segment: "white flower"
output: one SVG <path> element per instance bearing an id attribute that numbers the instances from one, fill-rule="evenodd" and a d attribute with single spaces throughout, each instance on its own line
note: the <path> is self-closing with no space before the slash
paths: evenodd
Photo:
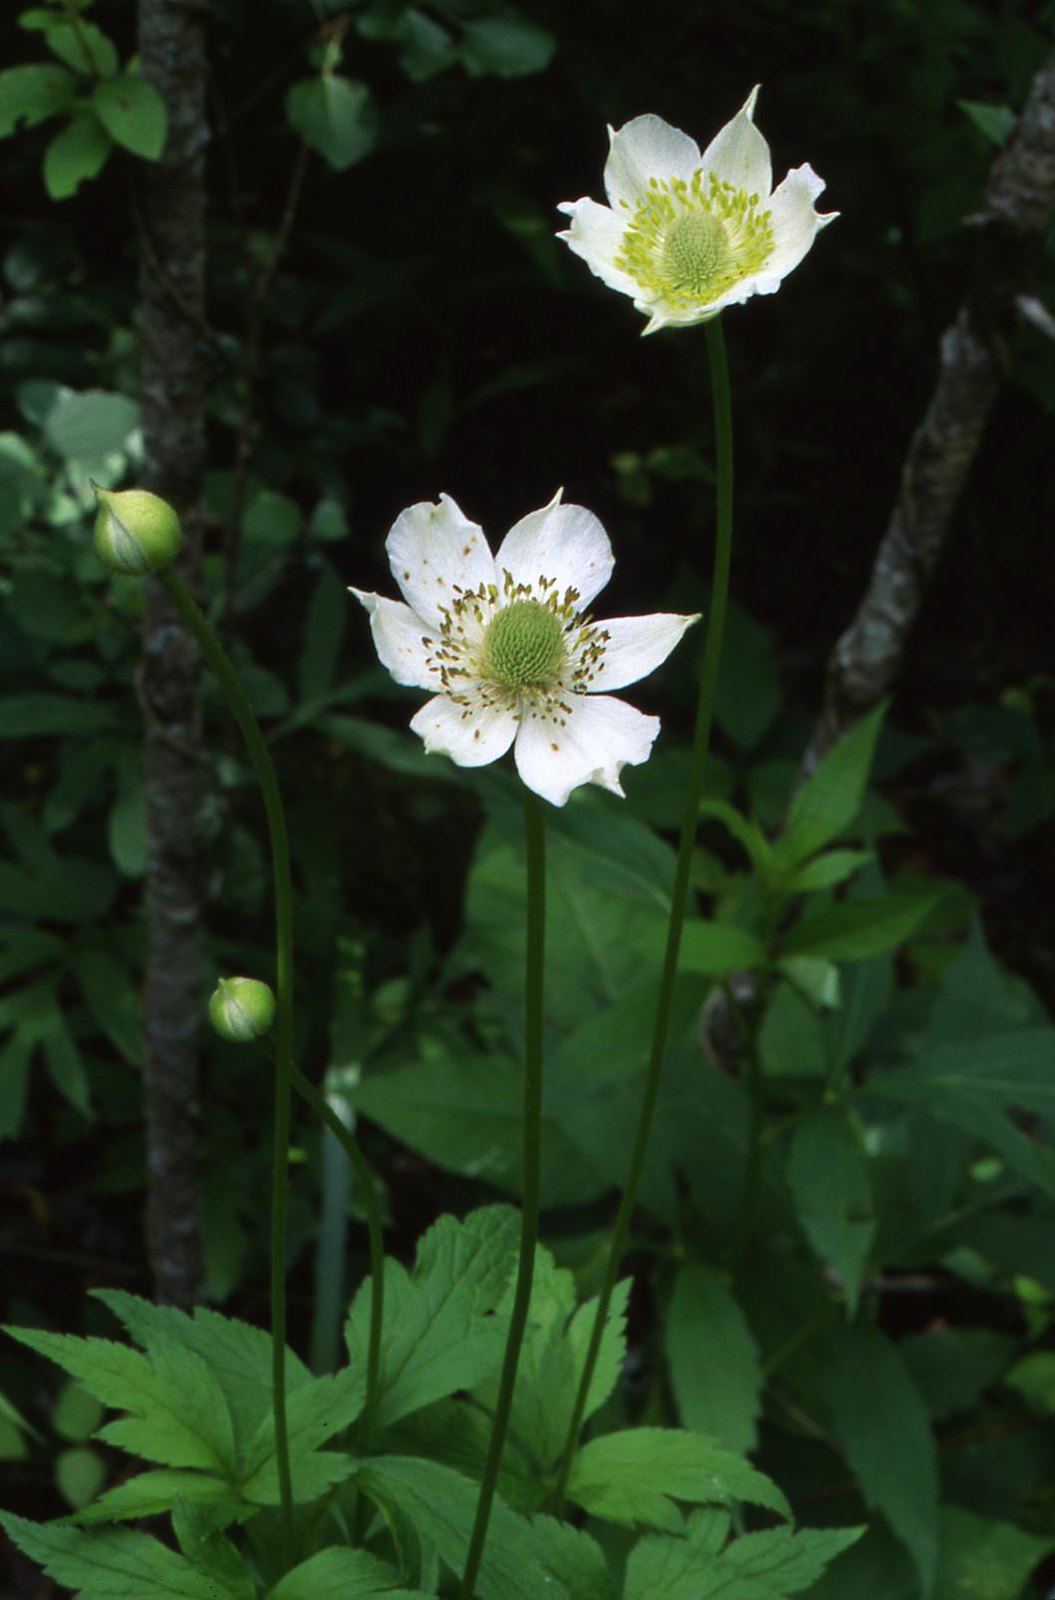
<path id="1" fill-rule="evenodd" d="M 667 614 L 595 622 L 583 611 L 607 582 L 615 563 L 609 540 L 597 517 L 582 507 L 562 504 L 559 491 L 553 502 L 516 523 L 493 556 L 481 528 L 468 520 L 449 496 L 407 508 L 395 522 L 385 542 L 393 573 L 406 604 L 352 588 L 368 613 L 379 659 L 399 683 L 436 691 L 410 722 L 430 752 L 442 752 L 462 766 L 482 766 L 498 759 L 515 744 L 516 767 L 524 784 L 553 804 L 562 807 L 575 787 L 592 782 L 621 795 L 620 768 L 646 762 L 661 724 L 609 694 L 658 668 L 696 617 Z"/>
<path id="2" fill-rule="evenodd" d="M 650 317 L 645 334 L 668 325 L 688 325 L 708 320 L 729 305 L 742 303 L 752 295 L 773 293 L 807 254 L 817 232 L 839 213 L 818 214 L 813 204 L 826 185 L 808 164 L 791 170 L 774 192 L 769 147 L 753 121 L 757 85 L 742 108 L 701 153 L 695 141 L 653 114 L 637 117 L 615 132 L 609 127 L 610 151 L 603 176 L 609 207 L 586 198 L 560 205 L 572 224 L 559 235 L 608 286 L 632 297 L 636 308 Z"/>

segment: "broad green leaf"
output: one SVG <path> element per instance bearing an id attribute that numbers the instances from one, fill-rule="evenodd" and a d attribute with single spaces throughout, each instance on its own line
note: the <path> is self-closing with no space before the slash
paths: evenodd
<path id="1" fill-rule="evenodd" d="M 95 25 L 82 17 L 73 23 L 59 11 L 41 8 L 28 10 L 20 15 L 19 22 L 22 27 L 42 32 L 46 43 L 55 55 L 76 73 L 106 78 L 118 71 L 117 51 L 110 39 Z"/>
<path id="2" fill-rule="evenodd" d="M 331 686 L 349 614 L 347 590 L 333 567 L 328 562 L 323 565 L 305 619 L 302 650 L 298 668 L 298 685 L 300 700 L 307 701 L 321 698 Z"/>
<path id="3" fill-rule="evenodd" d="M 885 702 L 859 723 L 832 748 L 793 799 L 789 810 L 786 830 L 774 849 L 773 863 L 775 868 L 789 870 L 804 862 L 832 840 L 853 822 L 861 806 L 879 732 L 887 707 Z"/>
<path id="4" fill-rule="evenodd" d="M 122 1529 L 84 1531 L 69 1526 L 39 1525 L 8 1513 L 0 1513 L 0 1523 L 18 1548 L 59 1584 L 75 1589 L 86 1600 L 171 1600 L 226 1600 L 234 1591 L 221 1589 L 214 1577 L 198 1572 L 187 1559 L 145 1534 Z"/>
<path id="5" fill-rule="evenodd" d="M 64 109 L 73 97 L 77 86 L 75 78 L 63 68 L 49 63 L 41 63 L 12 67 L 0 73 L 0 140 L 12 134 L 19 125 L 28 129 Z"/>
<path id="6" fill-rule="evenodd" d="M 94 460 L 122 447 L 139 421 L 139 407 L 136 401 L 122 394 L 103 390 L 86 390 L 62 395 L 48 414 L 44 430 L 48 444 L 59 454 L 69 459 Z"/>
<path id="7" fill-rule="evenodd" d="M 1020 1361 L 1006 1375 L 1004 1381 L 1008 1386 L 1018 1391 L 1031 1406 L 1055 1413 L 1055 1351 L 1032 1351 Z"/>
<path id="8" fill-rule="evenodd" d="M 461 32 L 461 56 L 467 71 L 471 77 L 493 75 L 505 78 L 516 78 L 540 72 L 548 66 L 557 47 L 557 41 L 549 31 L 523 17 L 509 16 L 479 18 L 466 23 Z"/>
<path id="9" fill-rule="evenodd" d="M 105 950 L 95 946 L 83 945 L 75 948 L 70 955 L 70 964 L 79 982 L 89 1009 L 100 1030 L 107 1035 L 126 1061 L 136 1067 L 142 1062 L 143 1049 L 138 994 L 129 972 Z"/>
<path id="10" fill-rule="evenodd" d="M 923 1106 L 932 1115 L 993 1145 L 1017 1171 L 1050 1193 L 1055 1193 L 1055 1157 L 1047 1145 L 1030 1137 L 1004 1108 L 1020 1108 L 1046 1117 L 1055 1106 L 1055 1030 L 1046 1027 L 1017 1029 L 955 1044 L 922 1047 L 917 1061 L 910 1067 L 874 1075 L 869 1091 L 904 1103 Z"/>
<path id="11" fill-rule="evenodd" d="M 382 1427 L 457 1390 L 473 1387 L 500 1361 L 505 1339 L 505 1323 L 493 1315 L 514 1265 L 518 1224 L 513 1210 L 496 1206 L 475 1211 L 463 1223 L 443 1215 L 421 1239 L 412 1275 L 396 1262 L 386 1260 L 384 1337 L 378 1421 Z M 356 1296 L 344 1331 L 352 1367 L 365 1369 L 372 1295 L 368 1280 Z"/>
<path id="12" fill-rule="evenodd" d="M 520 1066 L 498 1052 L 487 1054 L 474 1050 L 468 1041 L 454 1042 L 427 1040 L 416 1063 L 367 1077 L 349 1094 L 357 1109 L 406 1145 L 444 1167 L 518 1196 L 521 1192 L 523 1084 Z M 555 1113 L 545 1109 L 542 1126 L 542 1187 L 547 1205 L 555 1205 L 597 1198 L 606 1189 L 605 1179 L 592 1171 Z"/>
<path id="13" fill-rule="evenodd" d="M 389 1600 L 428 1600 L 422 1591 L 403 1588 L 395 1571 L 385 1563 L 364 1550 L 340 1547 L 321 1550 L 285 1574 L 268 1593 L 267 1600 L 371 1600 L 375 1596 L 385 1596 Z"/>
<path id="14" fill-rule="evenodd" d="M 787 1170 L 788 1180 L 802 1227 L 821 1260 L 831 1265 L 844 1286 L 849 1316 L 854 1316 L 867 1259 L 877 1230 L 868 1166 L 860 1138 L 845 1108 L 820 1104 L 804 1112 L 796 1121 Z"/>
<path id="15" fill-rule="evenodd" d="M 17 1340 L 57 1363 L 106 1405 L 129 1414 L 107 1425 L 98 1436 L 144 1458 L 167 1466 L 204 1468 L 225 1475 L 234 1470 L 235 1447 L 231 1419 L 223 1393 L 209 1366 L 192 1352 L 175 1344 L 157 1350 L 152 1359 L 125 1346 L 101 1338 L 82 1338 L 39 1330 L 9 1328 L 8 1332 Z"/>
<path id="16" fill-rule="evenodd" d="M 118 718 L 113 709 L 105 704 L 47 693 L 36 693 L 0 699 L 0 738 L 40 738 L 67 734 L 96 735 L 118 726 Z"/>
<path id="17" fill-rule="evenodd" d="M 609 1521 L 671 1531 L 680 1526 L 681 1518 L 673 1501 L 715 1506 L 739 1499 L 790 1516 L 790 1510 L 781 1489 L 742 1458 L 697 1435 L 678 1430 L 645 1427 L 626 1430 L 589 1441 L 577 1452 L 568 1485 L 567 1496 L 593 1515 Z"/>
<path id="18" fill-rule="evenodd" d="M 881 1512 L 911 1555 L 924 1591 L 931 1593 L 937 1568 L 938 1546 L 937 1512 L 938 1490 L 936 1449 L 926 1410 L 897 1350 L 877 1328 L 857 1324 L 844 1329 L 817 1353 L 816 1376 L 831 1414 L 832 1429 L 868 1505 Z"/>
<path id="19" fill-rule="evenodd" d="M 822 853 L 784 877 L 780 886 L 785 893 L 808 893 L 821 891 L 839 885 L 865 865 L 873 857 L 869 851 L 850 849 L 837 849 Z"/>
<path id="20" fill-rule="evenodd" d="M 764 967 L 767 961 L 766 948 L 758 936 L 748 929 L 729 923 L 690 918 L 684 923 L 679 963 L 680 971 L 721 977 L 742 969 Z M 644 926 L 635 942 L 642 958 L 658 966 L 666 940 L 666 930 L 657 924 Z"/>
<path id="21" fill-rule="evenodd" d="M 758 1049 L 765 1078 L 824 1078 L 828 1069 L 823 1020 L 812 1005 L 789 983 L 780 983 L 774 989 L 767 1003 L 758 1034 Z"/>
<path id="22" fill-rule="evenodd" d="M 935 896 L 893 895 L 848 899 L 803 917 L 780 939 L 781 956 L 800 955 L 823 956 L 838 962 L 864 960 L 903 944 L 923 922 L 935 903 Z"/>
<path id="23" fill-rule="evenodd" d="M 84 181 L 94 178 L 104 166 L 112 148 L 112 140 L 95 116 L 86 112 L 74 116 L 54 137 L 46 148 L 43 165 L 44 185 L 50 198 L 59 200 L 71 197 Z"/>
<path id="24" fill-rule="evenodd" d="M 987 1329 L 943 1326 L 939 1324 L 902 1341 L 899 1349 L 914 1382 L 934 1418 L 940 1420 L 970 1411 L 980 1400 L 985 1390 L 993 1386 L 1014 1358 L 1017 1343 L 1013 1337 Z M 1013 1382 L 1012 1372 L 1004 1381 Z"/>
<path id="25" fill-rule="evenodd" d="M 308 1486 L 317 1482 L 341 1482 L 347 1475 L 350 1458 L 320 1451 L 320 1447 L 353 1423 L 362 1412 L 365 1393 L 365 1361 L 361 1367 L 343 1369 L 336 1374 L 312 1377 L 296 1386 L 287 1397 L 287 1427 L 293 1477 L 300 1480 L 293 1485 L 298 1502 L 316 1497 Z M 247 1448 L 244 1489 L 247 1498 L 269 1504 L 278 1503 L 278 1485 L 274 1417 L 270 1410 Z"/>
<path id="26" fill-rule="evenodd" d="M 60 1450 L 55 1458 L 53 1468 L 56 1486 L 66 1503 L 76 1511 L 93 1501 L 106 1482 L 107 1466 L 101 1454 L 89 1446 L 79 1445 Z"/>
<path id="27" fill-rule="evenodd" d="M 1008 107 L 970 101 L 961 99 L 957 101 L 957 105 L 992 144 L 999 146 L 1005 144 L 1017 121 L 1016 113 Z"/>
<path id="28" fill-rule="evenodd" d="M 108 817 L 108 836 L 111 855 L 119 871 L 126 877 L 137 878 L 145 873 L 147 853 L 145 776 L 140 751 L 129 751 L 117 764 L 117 793 Z"/>
<path id="29" fill-rule="evenodd" d="M 1038 1536 L 1006 1522 L 988 1519 L 959 1506 L 947 1506 L 941 1512 L 942 1552 L 933 1600 L 1019 1600 L 1026 1592 L 1025 1586 L 1038 1565 L 1055 1547 L 1055 1538 Z"/>
<path id="30" fill-rule="evenodd" d="M 745 1317 L 726 1280 L 715 1269 L 702 1263 L 688 1262 L 679 1266 L 666 1318 L 666 1350 L 671 1382 L 680 1420 L 685 1427 L 711 1437 L 730 1451 L 748 1452 L 756 1445 L 763 1376 L 756 1343 Z"/>
<path id="31" fill-rule="evenodd" d="M 369 89 L 362 83 L 331 74 L 325 74 L 293 85 L 287 95 L 286 110 L 289 121 L 304 140 L 336 170 L 345 171 L 370 152 L 376 141 L 376 124 L 373 104 Z"/>
<path id="32" fill-rule="evenodd" d="M 117 76 L 107 77 L 96 84 L 92 96 L 93 107 L 100 122 L 114 141 L 138 156 L 156 162 L 163 153 L 167 134 L 167 114 L 164 100 L 151 82 L 136 73 L 126 73 Z"/>
<path id="33" fill-rule="evenodd" d="M 67 1026 L 62 1008 L 57 1001 L 47 1019 L 39 1041 L 52 1082 L 62 1095 L 86 1117 L 92 1116 L 89 1079 L 84 1059 Z"/>
<path id="34" fill-rule="evenodd" d="M 376 1456 L 356 1474 L 359 1488 L 383 1507 L 405 1519 L 420 1539 L 428 1540 L 451 1573 L 460 1574 L 476 1512 L 479 1485 L 449 1468 L 424 1459 L 394 1456 Z M 480 1600 L 571 1600 L 567 1590 L 543 1565 L 531 1525 L 495 1497 L 476 1590 Z"/>

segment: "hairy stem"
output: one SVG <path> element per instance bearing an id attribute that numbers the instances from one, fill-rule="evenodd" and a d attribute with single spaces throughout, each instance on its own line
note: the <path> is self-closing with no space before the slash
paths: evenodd
<path id="1" fill-rule="evenodd" d="M 545 926 L 545 822 L 542 804 L 536 795 L 525 789 L 526 882 L 527 886 L 525 1064 L 523 1127 L 523 1194 L 520 1245 L 515 1292 L 492 1428 L 473 1529 L 459 1593 L 461 1600 L 473 1600 L 512 1406 L 517 1371 L 530 1305 L 538 1231 L 541 1135 Z"/>
<path id="2" fill-rule="evenodd" d="M 705 323 L 715 421 L 717 497 L 715 546 L 710 613 L 708 618 L 704 662 L 696 713 L 693 750 L 672 892 L 671 909 L 644 1092 L 628 1174 L 618 1210 L 586 1356 L 551 1505 L 559 1515 L 573 1463 L 613 1293 L 641 1179 L 659 1093 L 684 922 L 688 903 L 691 867 L 707 762 L 724 627 L 732 544 L 733 441 L 727 358 L 719 317 Z"/>

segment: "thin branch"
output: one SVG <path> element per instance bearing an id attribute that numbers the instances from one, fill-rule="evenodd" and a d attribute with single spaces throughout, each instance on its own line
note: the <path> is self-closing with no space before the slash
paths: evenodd
<path id="1" fill-rule="evenodd" d="M 881 700 L 898 674 L 905 648 L 988 419 L 1007 372 L 1007 345 L 1017 318 L 1024 317 L 1047 334 L 1050 317 L 1037 298 L 1035 288 L 1045 235 L 1055 209 L 1055 51 L 1036 77 L 1018 126 L 992 166 L 982 211 L 968 220 L 976 238 L 972 281 L 957 314 L 941 339 L 938 374 L 929 404 L 908 448 L 898 495 L 857 615 L 838 641 L 829 660 L 824 704 L 800 772 L 800 781 L 811 773 L 828 749 Z"/>

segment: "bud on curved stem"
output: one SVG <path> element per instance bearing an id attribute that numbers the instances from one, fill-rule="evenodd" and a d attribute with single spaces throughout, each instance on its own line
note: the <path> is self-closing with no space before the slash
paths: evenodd
<path id="1" fill-rule="evenodd" d="M 251 978 L 237 977 L 229 979 L 220 979 L 208 1005 L 209 1018 L 214 1029 L 222 1038 L 233 1043 L 249 1043 L 261 1038 L 270 1030 L 275 1016 L 276 1004 L 274 993 L 266 983 Z"/>
<path id="2" fill-rule="evenodd" d="M 94 541 L 96 552 L 105 565 L 118 575 L 141 576 L 167 568 L 177 556 L 181 542 L 181 528 L 176 512 L 165 500 L 145 490 L 109 491 L 92 484 L 99 506 L 94 531 Z"/>

